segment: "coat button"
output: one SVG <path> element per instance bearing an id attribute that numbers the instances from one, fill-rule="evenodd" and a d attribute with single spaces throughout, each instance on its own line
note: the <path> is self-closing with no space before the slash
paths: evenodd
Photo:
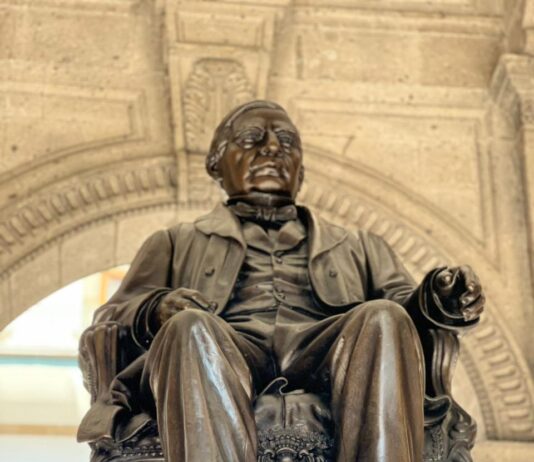
<path id="1" fill-rule="evenodd" d="M 212 276 L 215 272 L 215 268 L 213 267 L 209 267 L 205 269 L 204 274 L 207 276 Z"/>
<path id="2" fill-rule="evenodd" d="M 332 269 L 329 272 L 329 276 L 332 277 L 336 277 L 338 274 L 336 270 Z"/>

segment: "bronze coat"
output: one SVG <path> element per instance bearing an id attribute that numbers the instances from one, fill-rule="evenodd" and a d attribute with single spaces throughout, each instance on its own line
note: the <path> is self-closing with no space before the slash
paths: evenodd
<path id="1" fill-rule="evenodd" d="M 219 204 L 214 210 L 192 223 L 182 224 L 155 233 L 147 239 L 138 252 L 121 286 L 108 302 L 97 310 L 93 323 L 116 321 L 126 330 L 127 362 L 131 364 L 116 376 L 111 384 L 109 393 L 97 398 L 79 427 L 78 440 L 83 441 L 95 441 L 104 438 L 127 439 L 151 418 L 141 410 L 138 382 L 144 363 L 145 350 L 132 333 L 138 310 L 163 292 L 182 287 L 195 289 L 217 304 L 216 314 L 222 311 L 230 298 L 245 256 L 246 246 L 239 221 L 225 205 Z M 315 293 L 327 315 L 341 313 L 365 301 L 376 299 L 388 299 L 405 306 L 418 328 L 427 321 L 447 327 L 430 319 L 425 304 L 420 303 L 421 298 L 413 280 L 387 243 L 382 238 L 364 231 L 351 233 L 318 217 L 303 206 L 301 210 L 307 215 L 309 244 L 309 275 Z M 127 364 L 118 364 L 118 371 Z M 89 369 L 82 361 L 82 368 Z"/>
<path id="2" fill-rule="evenodd" d="M 192 224 L 180 224 L 167 230 L 158 231 L 147 239 L 137 254 L 125 279 L 116 294 L 96 312 L 95 321 L 117 321 L 126 326 L 132 327 L 137 309 L 163 289 L 184 287 L 197 290 L 217 304 L 216 314 L 223 310 L 230 297 L 245 255 L 246 244 L 242 234 L 239 221 L 225 205 L 219 204 L 212 212 L 199 218 Z M 308 217 L 308 230 L 310 241 L 309 275 L 314 291 L 328 313 L 338 313 L 367 300 L 383 298 L 405 305 L 415 287 L 415 283 L 389 246 L 378 236 L 362 231 L 351 233 L 318 217 L 309 210 L 303 208 Z"/>

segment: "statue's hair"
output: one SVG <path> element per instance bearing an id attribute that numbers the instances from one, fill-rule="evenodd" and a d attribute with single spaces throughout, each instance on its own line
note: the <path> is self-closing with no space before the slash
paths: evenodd
<path id="1" fill-rule="evenodd" d="M 221 177 L 218 168 L 219 162 L 226 150 L 228 144 L 232 135 L 232 125 L 237 118 L 248 111 L 256 109 L 273 109 L 281 111 L 287 115 L 285 109 L 276 103 L 270 101 L 260 100 L 256 100 L 248 102 L 237 107 L 230 111 L 223 119 L 216 129 L 214 134 L 206 160 L 206 170 L 210 176 L 217 180 Z"/>

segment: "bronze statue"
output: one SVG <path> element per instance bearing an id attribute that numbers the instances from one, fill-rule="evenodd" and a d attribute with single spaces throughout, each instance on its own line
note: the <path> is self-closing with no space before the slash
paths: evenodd
<path id="1" fill-rule="evenodd" d="M 451 332 L 477 323 L 485 301 L 478 278 L 468 266 L 434 269 L 418 287 L 384 240 L 368 232 L 351 233 L 325 221 L 295 201 L 304 173 L 300 135 L 283 108 L 272 102 L 254 101 L 232 110 L 218 126 L 206 161 L 207 171 L 227 193 L 228 200 L 191 224 L 183 224 L 154 233 L 142 246 L 118 292 L 95 313 L 95 326 L 82 342 L 82 363 L 93 381 L 93 405 L 80 427 L 79 440 L 93 442 L 95 451 L 134 439 L 151 425 L 159 435 L 166 462 L 253 462 L 259 460 L 326 460 L 309 455 L 282 455 L 258 446 L 258 428 L 277 413 L 277 402 L 269 403 L 263 392 L 283 382 L 284 419 L 299 422 L 319 422 L 314 429 L 326 426 L 334 440 L 331 457 L 340 462 L 422 462 L 425 448 L 425 423 L 442 421 L 452 405 L 444 385 L 429 384 L 429 360 L 425 358 L 431 331 L 434 341 L 439 341 L 436 332 Z M 124 367 L 95 367 L 111 359 Z M 106 340 L 114 328 L 117 341 Z M 316 397 L 307 401 L 307 393 Z"/>

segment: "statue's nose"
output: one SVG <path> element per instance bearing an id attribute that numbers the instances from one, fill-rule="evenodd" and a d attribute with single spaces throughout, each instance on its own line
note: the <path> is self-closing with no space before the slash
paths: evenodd
<path id="1" fill-rule="evenodd" d="M 281 146 L 279 141 L 276 135 L 272 130 L 268 130 L 266 134 L 265 144 L 261 149 L 261 153 L 265 155 L 275 155 L 281 151 Z"/>

